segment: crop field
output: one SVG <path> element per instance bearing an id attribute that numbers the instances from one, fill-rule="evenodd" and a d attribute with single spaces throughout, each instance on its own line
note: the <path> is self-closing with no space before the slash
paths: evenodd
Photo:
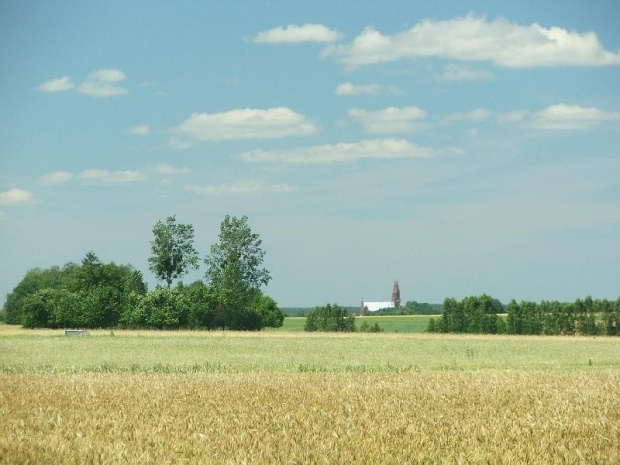
<path id="1" fill-rule="evenodd" d="M 87 337 L 68 338 L 57 330 L 27 330 L 0 325 L 0 463 L 415 463 L 620 463 L 620 339 L 609 338 L 478 336 L 379 333 L 342 335 L 268 332 L 259 333 L 114 331 L 90 331 Z"/>

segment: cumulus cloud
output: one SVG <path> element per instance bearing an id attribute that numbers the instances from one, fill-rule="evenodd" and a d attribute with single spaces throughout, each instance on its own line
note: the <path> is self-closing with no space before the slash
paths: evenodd
<path id="1" fill-rule="evenodd" d="M 346 82 L 338 85 L 335 90 L 335 95 L 340 96 L 372 95 L 402 95 L 402 90 L 395 86 L 386 86 L 375 84 L 356 85 L 349 82 Z"/>
<path id="2" fill-rule="evenodd" d="M 74 179 L 75 175 L 72 172 L 58 171 L 57 172 L 53 172 L 45 175 L 41 177 L 41 182 L 46 185 L 60 185 L 70 181 Z"/>
<path id="3" fill-rule="evenodd" d="M 90 74 L 85 82 L 78 87 L 77 91 L 94 97 L 108 97 L 128 95 L 129 91 L 122 87 L 118 86 L 118 84 L 126 79 L 126 75 L 122 71 L 115 69 L 101 69 Z"/>
<path id="4" fill-rule="evenodd" d="M 558 104 L 549 106 L 533 115 L 531 126 L 543 129 L 560 130 L 582 130 L 589 129 L 606 121 L 620 120 L 620 112 L 608 112 L 592 107 L 573 106 L 565 104 Z"/>
<path id="5" fill-rule="evenodd" d="M 448 123 L 464 121 L 473 122 L 481 122 L 487 120 L 491 116 L 491 112 L 488 110 L 483 108 L 479 108 L 467 113 L 458 113 L 447 116 L 443 121 L 444 123 Z"/>
<path id="6" fill-rule="evenodd" d="M 163 163 L 159 163 L 152 168 L 152 172 L 163 175 L 178 175 L 187 174 L 191 172 L 190 168 L 182 167 L 175 167 L 168 164 Z"/>
<path id="7" fill-rule="evenodd" d="M 289 43 L 312 42 L 325 43 L 339 41 L 343 36 L 338 32 L 320 24 L 306 24 L 302 26 L 294 25 L 289 25 L 284 28 L 278 27 L 265 31 L 261 32 L 254 37 L 253 41 L 259 43 Z"/>
<path id="8" fill-rule="evenodd" d="M 388 139 L 372 139 L 351 143 L 343 143 L 294 148 L 289 150 L 256 150 L 243 153 L 239 156 L 244 161 L 252 163 L 285 163 L 308 164 L 322 164 L 351 162 L 362 159 L 387 159 L 410 158 L 426 158 L 433 157 L 435 153 L 434 149 L 430 148 L 419 147 L 403 139 L 386 138 Z"/>
<path id="9" fill-rule="evenodd" d="M 483 17 L 468 15 L 457 19 L 440 21 L 428 19 L 420 22 L 409 30 L 392 35 L 384 35 L 373 28 L 367 28 L 349 44 L 328 46 L 322 53 L 322 57 L 332 57 L 347 66 L 352 67 L 397 61 L 406 58 L 424 58 L 435 57 L 463 61 L 487 61 L 503 67 L 518 68 L 560 66 L 603 66 L 620 64 L 620 53 L 605 50 L 594 32 L 579 33 L 558 27 L 545 28 L 535 23 L 528 26 L 512 23 L 502 17 L 491 21 Z"/>
<path id="10" fill-rule="evenodd" d="M 286 193 L 296 191 L 296 187 L 284 183 L 268 185 L 257 181 L 251 181 L 247 182 L 240 182 L 232 184 L 227 184 L 207 186 L 185 186 L 185 190 L 200 195 L 205 195 L 214 196 L 230 194 L 238 194 L 253 195 L 265 193 Z"/>
<path id="11" fill-rule="evenodd" d="M 491 79 L 494 75 L 490 72 L 482 69 L 475 69 L 463 66 L 453 64 L 445 65 L 443 72 L 435 76 L 437 81 L 448 82 L 478 81 Z"/>
<path id="12" fill-rule="evenodd" d="M 137 126 L 128 127 L 127 132 L 131 134 L 140 136 L 147 135 L 150 133 L 150 127 L 147 125 L 135 125 Z"/>
<path id="13" fill-rule="evenodd" d="M 18 206 L 27 205 L 33 203 L 35 199 L 34 195 L 29 191 L 21 189 L 15 188 L 4 192 L 0 192 L 0 206 Z"/>
<path id="14" fill-rule="evenodd" d="M 43 93 L 53 93 L 65 91 L 75 88 L 75 84 L 71 80 L 69 76 L 64 76 L 60 78 L 47 81 L 39 85 L 36 90 Z"/>
<path id="15" fill-rule="evenodd" d="M 305 116 L 285 107 L 266 109 L 237 109 L 219 113 L 194 113 L 172 131 L 177 135 L 170 140 L 170 145 L 177 148 L 188 148 L 191 140 L 204 141 L 215 141 L 241 139 L 252 139 L 281 138 L 291 136 L 309 135 L 316 132 L 316 126 Z"/>
<path id="16" fill-rule="evenodd" d="M 530 112 L 522 110 L 523 111 L 517 111 L 498 114 L 497 118 L 500 123 L 513 123 L 520 122 L 524 120 L 528 117 L 529 113 Z"/>
<path id="17" fill-rule="evenodd" d="M 412 131 L 420 127 L 418 122 L 426 117 L 426 112 L 419 108 L 412 106 L 400 108 L 389 107 L 379 111 L 370 111 L 354 108 L 348 110 L 348 115 L 364 127 L 368 132 L 382 134 Z"/>
<path id="18" fill-rule="evenodd" d="M 126 75 L 121 71 L 117 69 L 101 69 L 92 73 L 88 76 L 88 80 L 95 80 L 106 83 L 111 84 L 116 84 L 126 79 Z"/>
<path id="19" fill-rule="evenodd" d="M 77 179 L 81 181 L 85 184 L 98 185 L 115 185 L 146 181 L 148 178 L 145 174 L 138 171 L 129 170 L 121 171 L 115 171 L 96 169 L 91 169 L 83 171 L 77 175 Z"/>

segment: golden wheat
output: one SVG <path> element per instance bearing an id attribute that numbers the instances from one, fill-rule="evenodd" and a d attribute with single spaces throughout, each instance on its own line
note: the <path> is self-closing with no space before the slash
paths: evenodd
<path id="1" fill-rule="evenodd" d="M 331 373 L 155 374 L 84 373 L 62 374 L 0 374 L 0 461 L 4 463 L 307 463 L 440 463 L 530 463 L 577 462 L 620 463 L 620 373 L 602 370 L 593 372 L 516 372 Z"/>

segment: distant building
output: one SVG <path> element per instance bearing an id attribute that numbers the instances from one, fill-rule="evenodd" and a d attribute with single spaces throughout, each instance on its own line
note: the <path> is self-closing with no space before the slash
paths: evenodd
<path id="1" fill-rule="evenodd" d="M 360 310 L 360 316 L 368 316 L 372 312 L 383 309 L 390 308 L 399 308 L 401 303 L 400 292 L 399 286 L 396 280 L 394 282 L 391 301 L 369 301 L 367 302 L 362 299 Z"/>

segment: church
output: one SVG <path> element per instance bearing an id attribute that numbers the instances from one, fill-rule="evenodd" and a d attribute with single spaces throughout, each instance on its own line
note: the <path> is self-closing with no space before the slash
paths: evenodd
<path id="1" fill-rule="evenodd" d="M 385 301 L 381 302 L 377 301 L 370 301 L 366 302 L 362 299 L 360 310 L 360 316 L 368 316 L 372 312 L 382 309 L 389 308 L 399 308 L 401 303 L 399 286 L 397 281 L 395 279 L 392 292 L 392 297 L 391 301 Z"/>

